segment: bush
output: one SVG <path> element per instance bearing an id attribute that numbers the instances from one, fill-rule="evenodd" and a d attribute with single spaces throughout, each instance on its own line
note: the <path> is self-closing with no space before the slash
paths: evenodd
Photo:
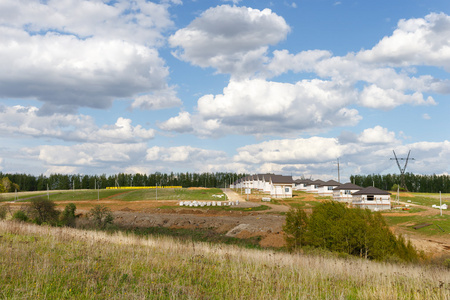
<path id="1" fill-rule="evenodd" d="M 13 217 L 12 215 L 13 220 L 24 221 L 24 222 L 28 221 L 29 218 L 28 217 L 26 213 L 22 210 L 17 210 L 13 215 Z"/>
<path id="2" fill-rule="evenodd" d="M 72 203 L 69 203 L 65 208 L 61 215 L 61 222 L 63 226 L 74 227 L 75 227 L 75 223 L 76 217 L 75 213 L 76 209 L 76 205 Z"/>
<path id="3" fill-rule="evenodd" d="M 1 207 L 0 205 L 0 220 L 4 220 L 6 217 L 7 212 L 7 208 L 6 205 L 2 205 Z"/>
<path id="4" fill-rule="evenodd" d="M 52 201 L 44 197 L 40 197 L 32 200 L 30 210 L 31 214 L 34 218 L 34 221 L 38 224 L 47 223 L 52 225 L 56 225 L 60 212 L 55 208 L 56 204 Z"/>
<path id="5" fill-rule="evenodd" d="M 89 219 L 93 220 L 95 224 L 98 228 L 104 229 L 108 224 L 112 224 L 114 219 L 111 210 L 107 207 L 103 205 L 96 205 L 88 214 Z"/>

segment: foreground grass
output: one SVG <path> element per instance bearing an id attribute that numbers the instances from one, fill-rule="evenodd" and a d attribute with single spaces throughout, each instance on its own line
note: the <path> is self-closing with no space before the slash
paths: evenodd
<path id="1" fill-rule="evenodd" d="M 297 255 L 268 251 L 245 249 L 233 246 L 177 241 L 170 238 L 142 238 L 121 233 L 109 235 L 105 233 L 62 228 L 41 227 L 29 224 L 0 221 L 0 242 L 0 298 L 13 299 L 31 298 L 46 299 L 169 299 L 405 299 L 448 299 L 450 295 L 450 274 L 449 270 L 427 267 L 379 263 L 357 259 L 334 259 L 317 256 Z"/>

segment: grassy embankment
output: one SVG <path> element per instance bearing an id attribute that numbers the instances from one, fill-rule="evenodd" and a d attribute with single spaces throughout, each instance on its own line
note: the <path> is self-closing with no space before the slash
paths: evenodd
<path id="1" fill-rule="evenodd" d="M 0 298 L 75 299 L 143 299 L 310 299 L 448 299 L 450 295 L 450 273 L 447 269 L 409 265 L 397 265 L 350 258 L 344 259 L 307 255 L 295 255 L 264 250 L 244 249 L 232 246 L 176 241 L 169 238 L 146 238 L 99 232 L 62 228 L 54 228 L 4 221 L 0 221 L 0 248 Z"/>

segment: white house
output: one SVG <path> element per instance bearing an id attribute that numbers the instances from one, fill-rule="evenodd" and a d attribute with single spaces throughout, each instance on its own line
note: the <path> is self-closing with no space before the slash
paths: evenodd
<path id="1" fill-rule="evenodd" d="M 361 187 L 356 185 L 349 182 L 349 183 L 342 184 L 338 186 L 333 189 L 333 199 L 334 201 L 343 202 L 350 204 L 352 203 L 352 198 L 353 200 L 352 194 L 358 191 L 364 189 Z"/>
<path id="2" fill-rule="evenodd" d="M 292 194 L 294 183 L 292 177 L 293 176 L 271 175 L 270 178 L 271 185 L 271 189 L 270 194 L 272 198 L 292 198 Z"/>
<path id="3" fill-rule="evenodd" d="M 339 182 L 333 180 L 329 180 L 323 184 L 319 185 L 317 191 L 318 189 L 318 194 L 322 196 L 331 196 L 333 193 L 333 189 L 341 185 Z"/>
<path id="4" fill-rule="evenodd" d="M 309 179 L 296 179 L 298 180 L 294 180 L 294 190 L 306 191 L 307 190 L 306 185 L 313 181 Z"/>
<path id="5" fill-rule="evenodd" d="M 367 208 L 374 211 L 391 209 L 390 194 L 389 192 L 373 187 L 368 187 L 360 190 L 352 194 L 352 202 L 353 206 L 361 208 Z"/>
<path id="6" fill-rule="evenodd" d="M 321 180 L 315 180 L 306 184 L 306 192 L 313 193 L 318 193 L 319 185 L 323 185 L 325 182 Z"/>

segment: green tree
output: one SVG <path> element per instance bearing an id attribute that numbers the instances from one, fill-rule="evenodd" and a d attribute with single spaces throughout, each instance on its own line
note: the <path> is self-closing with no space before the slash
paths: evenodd
<path id="1" fill-rule="evenodd" d="M 69 203 L 65 208 L 61 215 L 61 221 L 64 226 L 73 227 L 75 227 L 76 215 L 75 213 L 76 209 L 76 205 L 73 203 Z"/>
<path id="2" fill-rule="evenodd" d="M 286 235 L 286 241 L 288 249 L 293 250 L 297 250 L 297 248 L 300 248 L 306 244 L 306 234 L 308 226 L 308 217 L 304 210 L 295 208 L 291 208 L 286 216 L 286 221 L 283 227 L 283 229 Z"/>
<path id="3" fill-rule="evenodd" d="M 60 212 L 56 208 L 56 204 L 52 201 L 44 197 L 40 197 L 31 200 L 31 204 L 30 211 L 31 209 L 31 214 L 34 218 L 34 219 L 37 224 L 48 223 L 52 225 L 56 225 Z"/>
<path id="4" fill-rule="evenodd" d="M 107 207 L 103 205 L 96 205 L 88 214 L 89 219 L 93 220 L 95 224 L 98 228 L 104 229 L 107 225 L 112 224 L 114 220 L 111 210 Z"/>

